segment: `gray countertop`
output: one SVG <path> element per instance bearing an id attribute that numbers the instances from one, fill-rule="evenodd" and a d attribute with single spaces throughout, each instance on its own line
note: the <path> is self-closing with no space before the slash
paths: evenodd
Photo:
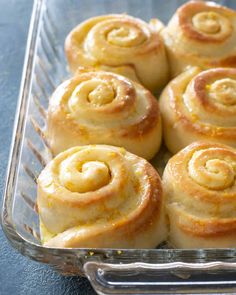
<path id="1" fill-rule="evenodd" d="M 29 0 L 0 0 L 0 109 L 1 113 L 0 126 L 0 198 L 2 198 L 6 171 L 11 141 L 13 125 L 19 90 L 23 65 L 26 42 L 33 1 Z M 19 254 L 10 246 L 0 228 L 0 295 L 18 295 L 22 294 L 26 295 L 71 294 L 95 294 L 87 280 L 79 277 L 62 277 L 48 266 L 34 262 Z"/>

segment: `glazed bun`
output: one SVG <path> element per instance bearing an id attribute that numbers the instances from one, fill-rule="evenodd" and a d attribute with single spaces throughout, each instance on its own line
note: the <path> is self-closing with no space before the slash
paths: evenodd
<path id="1" fill-rule="evenodd" d="M 162 23 L 156 19 L 151 20 L 149 24 L 139 19 L 123 14 L 112 14 L 92 18 L 87 20 L 79 25 L 71 31 L 66 39 L 65 46 L 65 51 L 71 71 L 75 73 L 79 66 L 90 67 L 102 70 L 111 71 L 125 76 L 144 85 L 147 88 L 152 91 L 160 90 L 166 84 L 168 77 L 168 67 L 164 44 L 159 35 L 160 31 L 163 27 Z"/>
<path id="2" fill-rule="evenodd" d="M 74 147 L 58 155 L 42 171 L 38 179 L 38 191 L 37 202 L 40 219 L 41 237 L 44 246 L 64 248 L 70 247 L 123 248 L 153 248 L 166 239 L 167 231 L 166 222 L 163 209 L 163 197 L 161 180 L 157 172 L 147 161 L 120 148 L 103 145 L 92 145 L 80 147 Z"/>
<path id="3" fill-rule="evenodd" d="M 160 107 L 162 115 L 164 137 L 166 145 L 171 152 L 175 153 L 189 144 L 198 140 L 207 140 L 213 142 L 226 144 L 236 148 L 236 68 L 218 68 L 202 71 L 197 68 L 191 68 L 174 79 L 169 84 L 163 92 L 160 101 Z"/>
<path id="4" fill-rule="evenodd" d="M 113 73 L 92 71 L 94 72 L 82 72 L 60 85 L 53 94 L 50 100 L 48 113 L 47 136 L 54 155 L 74 146 L 90 144 L 108 144 L 124 147 L 131 152 L 147 159 L 152 158 L 159 149 L 161 142 L 161 119 L 157 100 L 151 93 L 142 86 L 122 76 Z"/>
<path id="5" fill-rule="evenodd" d="M 215 67 L 236 67 L 236 12 L 228 8 L 219 5 L 213 2 L 195 1 L 190 1 L 179 8 L 171 19 L 167 27 L 163 30 L 162 35 L 167 49 L 171 70 L 172 78 L 184 71 L 189 65 L 194 66 L 198 66 L 204 69 Z"/>
<path id="6" fill-rule="evenodd" d="M 170 159 L 165 169 L 163 177 L 163 187 L 166 200 L 166 207 L 170 223 L 170 241 L 174 247 L 181 248 L 236 248 L 236 150 L 230 147 L 220 144 L 199 142 L 195 142 L 184 149 Z"/>

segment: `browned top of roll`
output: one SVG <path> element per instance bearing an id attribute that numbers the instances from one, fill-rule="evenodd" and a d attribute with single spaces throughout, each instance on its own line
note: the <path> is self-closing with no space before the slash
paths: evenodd
<path id="1" fill-rule="evenodd" d="M 236 150 L 225 145 L 203 142 L 195 142 L 178 153 L 168 161 L 164 175 L 164 188 L 167 182 L 167 206 L 173 207 L 180 213 L 178 221 L 181 228 L 188 232 L 202 237 L 213 236 L 224 234 L 235 233 L 236 229 Z"/>
<path id="2" fill-rule="evenodd" d="M 127 64 L 128 61 L 135 66 L 133 62 L 135 56 L 140 56 L 152 53 L 162 49 L 163 45 L 158 34 L 158 29 L 161 25 L 161 23 L 156 23 L 152 22 L 150 26 L 140 19 L 124 14 L 111 14 L 109 15 L 104 15 L 88 19 L 80 24 L 72 30 L 66 39 L 65 46 L 65 50 L 68 57 L 69 61 L 75 61 L 79 56 L 81 51 L 83 51 L 85 55 L 89 52 L 97 61 L 105 65 L 114 66 L 123 64 Z"/>
<path id="3" fill-rule="evenodd" d="M 236 12 L 226 7 L 217 4 L 213 2 L 195 1 L 190 1 L 179 8 L 171 19 L 163 33 L 165 41 L 168 47 L 182 59 L 187 58 L 187 63 L 205 68 L 227 66 L 236 66 Z"/>
<path id="4" fill-rule="evenodd" d="M 205 71 L 195 68 L 193 68 L 172 81 L 167 88 L 170 98 L 170 104 L 175 114 L 177 122 L 181 121 L 188 130 L 203 134 L 212 138 L 228 139 L 232 141 L 236 139 L 236 69 L 230 68 L 218 68 Z"/>
<path id="5" fill-rule="evenodd" d="M 149 132 L 155 127 L 160 117 L 158 104 L 154 96 L 147 90 L 140 85 L 124 77 L 111 73 L 93 71 L 95 72 L 83 72 L 60 85 L 53 95 L 50 101 L 49 110 L 50 116 L 58 117 L 58 123 L 60 123 L 62 117 L 67 117 L 63 122 L 62 127 L 72 128 L 76 133 L 85 132 L 87 128 L 91 129 L 102 130 L 113 129 L 122 136 L 136 137 Z"/>
<path id="6" fill-rule="evenodd" d="M 228 8 L 217 4 L 213 2 L 194 1 L 190 1 L 185 4 L 178 9 L 177 12 L 180 26 L 185 35 L 194 40 L 202 42 L 213 42 L 220 43 L 225 41 L 230 35 L 234 29 L 232 25 L 229 20 L 231 17 L 236 18 L 236 12 Z M 223 26 L 228 26 L 224 30 Z"/>
<path id="7" fill-rule="evenodd" d="M 43 225 L 51 235 L 48 245 L 63 247 L 73 247 L 77 245 L 86 245 L 88 240 L 91 245 L 96 245 L 96 236 L 102 235 L 106 236 L 112 240 L 112 234 L 128 241 L 131 246 L 135 235 L 152 227 L 152 223 L 156 223 L 161 219 L 162 197 L 162 187 L 160 177 L 152 166 L 145 160 L 128 152 L 124 149 L 106 145 L 89 145 L 91 146 L 74 147 L 58 155 L 47 165 L 38 178 L 38 196 L 37 200 L 40 218 Z M 121 242 L 116 239 L 109 244 L 114 247 Z"/>

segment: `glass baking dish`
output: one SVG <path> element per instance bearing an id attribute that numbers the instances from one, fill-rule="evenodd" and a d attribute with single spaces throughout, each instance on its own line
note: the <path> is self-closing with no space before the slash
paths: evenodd
<path id="1" fill-rule="evenodd" d="M 36 195 L 36 179 L 41 170 L 51 158 L 51 153 L 44 135 L 45 116 L 49 98 L 56 86 L 69 76 L 64 55 L 64 40 L 69 31 L 78 23 L 90 17 L 101 14 L 114 13 L 127 13 L 147 21 L 151 18 L 159 17 L 165 24 L 177 7 L 186 1 L 176 0 L 168 1 L 154 0 L 35 0 L 30 27 L 23 74 L 8 169 L 6 183 L 2 214 L 2 227 L 11 244 L 21 253 L 37 261 L 49 264 L 64 275 L 86 275 L 97 292 L 101 294 L 180 294 L 226 293 L 236 294 L 236 249 L 216 249 L 184 250 L 168 249 L 168 245 L 163 245 L 157 249 L 147 250 L 103 249 L 60 249 L 43 247 L 40 243 L 37 209 L 35 205 Z M 225 5 L 236 8 L 236 1 L 218 1 Z M 165 159 L 165 155 L 159 154 L 154 164 L 159 166 L 159 159 Z"/>

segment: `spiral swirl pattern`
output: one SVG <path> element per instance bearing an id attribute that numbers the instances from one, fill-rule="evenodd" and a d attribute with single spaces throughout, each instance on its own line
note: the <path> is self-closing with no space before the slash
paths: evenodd
<path id="1" fill-rule="evenodd" d="M 157 20 L 153 20 L 148 24 L 141 20 L 127 15 L 104 15 L 87 20 L 76 27 L 68 36 L 65 43 L 65 49 L 69 65 L 72 71 L 75 72 L 79 66 L 94 67 L 98 69 L 110 71 L 120 74 L 139 82 L 149 89 L 154 91 L 160 89 L 167 82 L 168 69 L 164 46 L 162 41 L 159 36 L 159 32 L 163 25 Z"/>
<path id="2" fill-rule="evenodd" d="M 51 98 L 48 113 L 48 122 L 47 133 L 52 150 L 56 154 L 73 146 L 91 144 L 109 144 L 124 147 L 130 151 L 138 155 L 148 159 L 152 158 L 159 148 L 161 141 L 161 119 L 158 104 L 156 100 L 149 91 L 145 89 L 140 85 L 126 78 L 112 73 L 102 72 L 87 72 L 85 71 L 60 85 Z"/>
<path id="3" fill-rule="evenodd" d="M 121 148 L 103 145 L 92 145 L 80 147 L 74 147 L 60 154 L 49 163 L 41 173 L 38 179 L 38 194 L 37 201 L 41 225 L 41 235 L 43 243 L 47 246 L 60 247 L 112 247 L 137 248 L 141 247 L 148 248 L 154 247 L 166 238 L 166 226 L 163 211 L 162 188 L 160 179 L 156 171 L 147 161 L 128 152 Z"/>
<path id="4" fill-rule="evenodd" d="M 194 141 L 207 139 L 208 141 L 219 142 L 236 147 L 236 70 L 232 68 L 219 68 L 207 70 L 202 72 L 197 68 L 193 68 L 180 75 L 172 81 L 166 88 L 161 97 L 160 104 L 164 127 L 164 136 L 166 144 L 169 150 L 174 153 L 178 151 Z"/>
<path id="5" fill-rule="evenodd" d="M 189 65 L 202 67 L 200 68 L 205 69 L 216 67 L 234 67 L 236 64 L 236 12 L 213 2 L 194 1 L 190 1 L 179 8 L 174 15 L 166 28 L 162 33 L 168 52 L 171 68 L 172 77 L 176 76 L 185 70 Z"/>
<path id="6" fill-rule="evenodd" d="M 184 149 L 170 159 L 165 169 L 163 177 L 163 184 L 166 201 L 166 206 L 170 221 L 170 238 L 172 243 L 179 248 L 203 248 L 236 247 L 236 150 L 225 145 L 219 144 L 200 142 L 195 142 Z"/>

